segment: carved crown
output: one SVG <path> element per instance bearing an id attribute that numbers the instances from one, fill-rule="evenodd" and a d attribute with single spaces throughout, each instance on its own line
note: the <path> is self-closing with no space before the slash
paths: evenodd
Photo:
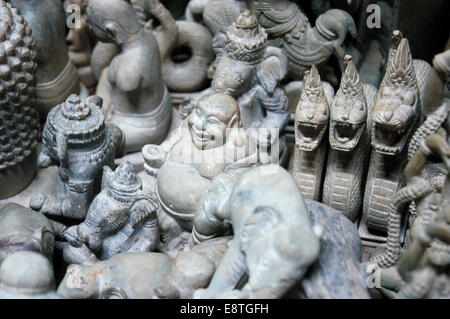
<path id="1" fill-rule="evenodd" d="M 246 63 L 255 64 L 260 63 L 264 56 L 264 51 L 267 45 L 267 39 L 268 37 L 266 32 L 259 24 L 254 14 L 248 10 L 244 10 L 241 14 L 229 29 L 227 33 L 227 43 L 225 48 L 228 56 Z"/>

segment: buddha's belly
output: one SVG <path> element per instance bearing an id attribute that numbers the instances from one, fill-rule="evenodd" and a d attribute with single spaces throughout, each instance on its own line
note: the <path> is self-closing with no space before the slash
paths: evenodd
<path id="1" fill-rule="evenodd" d="M 201 202 L 202 197 L 206 191 L 210 181 L 200 175 L 196 169 L 189 165 L 169 161 L 159 170 L 157 185 L 157 193 L 163 207 L 167 212 L 177 218 L 187 220 L 191 220 Z"/>

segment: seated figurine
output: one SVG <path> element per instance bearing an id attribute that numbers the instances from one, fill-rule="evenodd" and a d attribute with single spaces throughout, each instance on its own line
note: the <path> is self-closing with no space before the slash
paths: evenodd
<path id="1" fill-rule="evenodd" d="M 221 195 L 221 185 L 227 185 L 248 168 L 258 163 L 258 154 L 256 146 L 252 147 L 251 141 L 245 133 L 240 124 L 240 112 L 236 101 L 226 94 L 216 93 L 202 97 L 191 114 L 169 138 L 159 146 L 155 145 L 147 145 L 142 149 L 143 156 L 146 162 L 145 167 L 148 173 L 157 176 L 156 191 L 161 207 L 158 213 L 158 219 L 164 236 L 169 236 L 167 240 L 173 239 L 185 231 L 190 233 L 192 229 L 192 221 L 196 213 L 206 205 L 208 210 L 214 210 L 219 209 L 225 199 Z M 209 200 L 207 204 L 201 204 L 206 192 L 213 188 L 217 190 Z"/>
<path id="2" fill-rule="evenodd" d="M 55 290 L 55 282 L 53 270 L 51 262 L 42 255 L 36 252 L 28 251 L 21 251 L 10 256 L 0 265 L 0 299 L 58 299 Z"/>
<path id="3" fill-rule="evenodd" d="M 117 254 L 127 252 L 138 252 L 153 251 L 157 248 L 159 241 L 159 235 L 156 217 L 157 201 L 140 193 L 142 186 L 142 181 L 135 173 L 131 164 L 127 162 L 122 164 L 113 172 L 108 166 L 104 167 L 102 191 L 95 197 L 90 206 L 85 219 L 81 224 L 69 228 L 64 235 L 70 244 L 64 250 L 63 255 L 68 263 L 80 263 L 91 258 L 93 252 L 100 260 L 105 260 Z"/>
<path id="4" fill-rule="evenodd" d="M 288 62 L 281 49 L 267 45 L 267 35 L 265 31 L 259 24 L 254 14 L 245 9 L 228 30 L 225 37 L 223 47 L 217 51 L 217 58 L 211 68 L 212 78 L 211 88 L 202 93 L 219 92 L 228 94 L 237 100 L 240 109 L 242 125 L 245 129 L 252 128 L 259 128 L 267 132 L 257 135 L 258 144 L 265 146 L 274 144 L 289 121 L 288 99 L 284 91 L 279 84 L 286 74 Z M 274 130 L 278 133 L 268 134 Z"/>
<path id="5" fill-rule="evenodd" d="M 58 166 L 58 172 L 55 192 L 50 196 L 43 194 L 34 194 L 29 204 L 32 209 L 51 216 L 62 216 L 78 220 L 84 219 L 90 203 L 96 193 L 100 190 L 101 174 L 104 165 L 113 167 L 116 155 L 121 155 L 123 148 L 123 135 L 119 128 L 112 124 L 104 124 L 104 117 L 101 107 L 102 102 L 100 98 L 93 96 L 83 101 L 76 95 L 71 95 L 66 102 L 54 107 L 48 115 L 43 134 L 43 147 L 38 159 L 39 168 L 46 168 L 53 165 Z"/>
<path id="6" fill-rule="evenodd" d="M 161 59 L 157 41 L 151 31 L 142 26 L 132 5 L 129 1 L 119 0 L 91 0 L 88 5 L 87 12 L 89 24 L 97 39 L 106 43 L 115 43 L 119 48 L 119 52 L 113 59 L 100 78 L 96 94 L 104 98 L 106 121 L 117 124 L 122 130 L 126 137 L 126 148 L 127 152 L 139 151 L 146 143 L 158 144 L 163 141 L 167 134 L 171 123 L 172 106 L 168 91 L 161 75 Z"/>

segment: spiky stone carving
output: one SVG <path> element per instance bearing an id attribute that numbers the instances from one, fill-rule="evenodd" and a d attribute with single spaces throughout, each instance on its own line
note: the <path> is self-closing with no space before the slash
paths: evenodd
<path id="1" fill-rule="evenodd" d="M 17 193 L 27 186 L 34 176 L 36 169 L 36 149 L 39 136 L 39 125 L 38 114 L 34 105 L 34 97 L 35 83 L 34 74 L 37 67 L 35 60 L 36 55 L 35 48 L 35 41 L 32 37 L 32 31 L 17 9 L 7 2 L 0 0 L 0 184 L 9 186 L 0 188 L 0 199 L 9 197 Z"/>

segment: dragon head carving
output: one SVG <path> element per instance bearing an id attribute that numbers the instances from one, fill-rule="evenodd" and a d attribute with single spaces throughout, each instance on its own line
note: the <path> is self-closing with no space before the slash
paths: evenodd
<path id="1" fill-rule="evenodd" d="M 301 97 L 297 107 L 295 118 L 295 138 L 297 147 L 302 150 L 307 151 L 314 151 L 320 143 L 326 131 L 329 117 L 329 107 L 327 99 L 325 95 L 323 86 L 317 69 L 315 65 L 313 65 L 310 72 L 305 76 L 303 89 Z"/>
<path id="2" fill-rule="evenodd" d="M 401 39 L 396 51 L 391 54 L 388 63 L 386 73 L 381 85 L 371 118 L 372 124 L 372 146 L 376 152 L 386 155 L 394 156 L 399 154 L 404 148 L 413 130 L 419 114 L 420 114 L 420 102 L 419 91 L 413 64 L 413 60 L 407 39 Z"/>
<path id="3" fill-rule="evenodd" d="M 336 95 L 330 108 L 330 126 L 329 141 L 332 148 L 336 150 L 348 152 L 353 150 L 357 146 L 366 127 L 367 116 L 368 112 L 366 99 L 364 93 L 362 84 L 359 75 L 351 57 L 347 55 L 345 58 L 346 67 L 341 79 L 340 87 Z"/>

